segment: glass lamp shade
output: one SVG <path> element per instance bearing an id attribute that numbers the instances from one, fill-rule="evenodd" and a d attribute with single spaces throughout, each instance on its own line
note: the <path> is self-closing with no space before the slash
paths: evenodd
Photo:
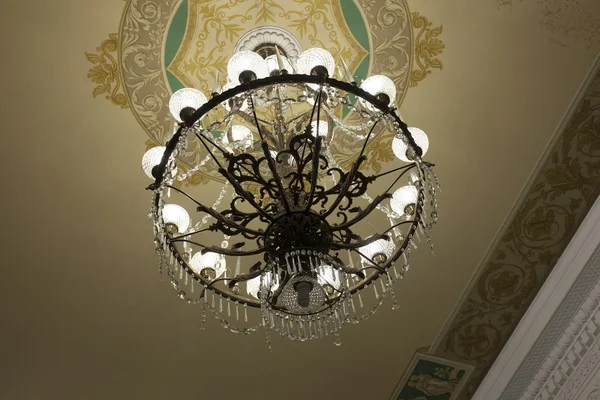
<path id="1" fill-rule="evenodd" d="M 271 292 L 276 291 L 279 287 L 279 277 L 275 275 L 274 276 L 271 272 L 267 272 L 263 275 L 262 280 L 263 285 Z M 261 280 L 261 276 L 248 280 L 246 283 L 246 290 L 248 294 L 256 298 L 259 298 L 260 286 Z"/>
<path id="2" fill-rule="evenodd" d="M 223 86 L 222 92 L 224 92 L 239 85 L 239 83 L 231 82 L 229 82 Z M 239 109 L 241 111 L 245 111 L 248 107 L 248 103 L 245 101 L 243 101 Z M 232 110 L 228 100 L 227 102 L 222 103 L 226 110 L 228 111 Z M 238 95 L 233 98 L 235 99 L 239 99 L 240 95 Z"/>
<path id="3" fill-rule="evenodd" d="M 178 122 L 182 122 L 180 114 L 183 109 L 187 107 L 193 108 L 195 110 L 199 108 L 207 102 L 206 96 L 199 90 L 192 88 L 184 88 L 175 92 L 171 97 L 169 101 L 169 109 L 172 115 Z"/>
<path id="4" fill-rule="evenodd" d="M 240 74 L 245 71 L 251 71 L 255 74 L 257 79 L 266 78 L 269 74 L 267 63 L 258 53 L 251 51 L 240 51 L 232 56 L 228 63 L 227 70 L 228 76 L 230 81 L 236 84 L 240 84 Z"/>
<path id="5" fill-rule="evenodd" d="M 252 145 L 253 141 L 253 136 L 251 131 L 247 127 L 240 125 L 233 125 L 231 128 L 231 136 L 235 145 L 244 148 L 244 149 Z M 227 133 L 223 133 L 222 141 L 225 145 L 229 144 L 229 138 Z"/>
<path id="6" fill-rule="evenodd" d="M 335 62 L 333 56 L 326 50 L 319 48 L 312 48 L 301 53 L 297 61 L 297 70 L 299 74 L 303 74 L 310 75 L 313 68 L 317 66 L 322 66 L 326 68 L 329 76 L 333 76 L 335 69 Z"/>
<path id="7" fill-rule="evenodd" d="M 215 274 L 215 279 L 221 276 L 226 270 L 226 261 L 224 256 L 217 253 L 212 252 L 208 252 L 205 254 L 200 253 L 202 252 L 197 252 L 191 259 L 189 264 L 191 269 L 197 274 L 201 274 L 203 270 L 208 268 L 214 270 Z"/>
<path id="8" fill-rule="evenodd" d="M 279 62 L 277 58 L 277 55 L 272 55 L 265 58 L 265 62 L 267 63 L 267 68 L 270 75 L 273 71 L 279 71 L 280 69 Z M 282 60 L 284 69 L 289 73 L 293 73 L 293 68 L 289 60 L 284 56 L 280 56 Z"/>
<path id="9" fill-rule="evenodd" d="M 411 185 L 407 185 L 401 187 L 394 192 L 390 201 L 390 205 L 393 211 L 399 215 L 403 215 L 407 213 L 406 210 L 407 206 L 416 204 L 418 199 L 418 190 L 415 186 Z"/>
<path id="10" fill-rule="evenodd" d="M 189 228 L 190 224 L 190 217 L 187 211 L 182 207 L 176 204 L 166 204 L 163 208 L 162 212 L 163 216 L 163 220 L 165 224 L 171 224 L 177 227 L 177 232 L 184 233 Z"/>
<path id="11" fill-rule="evenodd" d="M 327 298 L 325 290 L 317 280 L 307 275 L 301 274 L 291 278 L 281 292 L 280 297 L 287 310 L 294 312 L 303 313 L 315 311 L 321 308 L 325 302 Z"/>
<path id="12" fill-rule="evenodd" d="M 409 127 L 408 129 L 412 136 L 416 144 L 421 148 L 422 152 L 422 157 L 427 153 L 429 146 L 429 140 L 425 132 L 418 128 L 413 127 Z M 402 139 L 398 138 L 394 138 L 392 142 L 392 149 L 397 158 L 403 161 L 408 162 L 412 161 L 408 158 L 406 153 L 408 148 Z"/>
<path id="13" fill-rule="evenodd" d="M 332 286 L 334 289 L 338 290 L 342 283 L 336 269 L 328 265 L 323 265 L 317 268 L 317 279 L 319 284 L 323 286 L 328 285 Z"/>
<path id="14" fill-rule="evenodd" d="M 393 240 L 380 239 L 358 249 L 366 258 L 361 255 L 361 261 L 367 264 L 371 264 L 371 260 L 378 262 L 378 258 L 384 261 L 390 258 L 395 250 L 395 246 Z"/>
<path id="15" fill-rule="evenodd" d="M 322 137 L 326 137 L 328 133 L 328 124 L 326 121 L 320 120 L 318 126 L 318 135 Z M 311 122 L 312 131 L 311 132 L 313 136 L 316 136 L 317 130 L 317 121 L 312 121 L 314 122 Z"/>
<path id="16" fill-rule="evenodd" d="M 394 103 L 396 98 L 396 87 L 393 81 L 389 78 L 385 76 L 381 75 L 374 75 L 364 80 L 360 86 L 364 90 L 370 94 L 376 96 L 381 94 L 385 94 L 389 99 L 388 106 Z M 361 103 L 368 108 L 373 109 L 374 107 L 368 102 L 362 99 L 361 98 Z"/>
<path id="17" fill-rule="evenodd" d="M 155 179 L 152 174 L 152 170 L 155 166 L 159 165 L 161 161 L 166 148 L 165 146 L 157 146 L 150 149 L 143 155 L 142 160 L 142 168 L 146 175 L 151 179 Z"/>

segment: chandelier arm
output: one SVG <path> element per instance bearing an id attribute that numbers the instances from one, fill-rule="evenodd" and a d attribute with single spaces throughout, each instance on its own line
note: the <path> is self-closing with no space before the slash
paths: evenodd
<path id="1" fill-rule="evenodd" d="M 320 159 L 319 158 L 319 154 L 321 149 L 322 139 L 320 136 L 317 136 L 315 140 L 315 147 L 313 151 L 312 158 L 313 163 L 312 170 L 311 183 L 311 187 L 308 198 L 305 213 L 309 213 L 312 207 L 315 191 L 317 186 L 317 182 L 319 174 L 318 168 Z M 317 133 L 318 131 L 318 121 L 317 123 Z"/>
<path id="2" fill-rule="evenodd" d="M 322 85 L 321 85 L 316 99 L 311 112 L 309 125 L 308 123 L 307 125 L 307 129 L 312 129 L 310 123 L 312 123 L 316 107 L 320 107 L 321 96 L 322 94 Z M 304 158 L 306 147 L 308 141 L 305 141 L 303 145 L 302 155 L 301 156 L 301 160 L 304 160 Z M 318 132 L 314 133 L 315 137 L 319 136 L 318 135 Z M 298 171 L 300 174 L 300 165 L 298 165 Z"/>
<path id="3" fill-rule="evenodd" d="M 332 231 L 339 231 L 351 227 L 366 217 L 381 204 L 384 200 L 392 197 L 392 195 L 388 193 L 383 194 L 379 195 L 363 210 L 354 218 L 342 224 L 333 226 L 331 228 Z"/>
<path id="4" fill-rule="evenodd" d="M 216 163 L 219 168 L 221 169 L 223 168 L 222 165 L 216 157 L 212 150 L 210 150 L 210 149 L 204 140 L 206 139 L 205 137 L 197 132 L 194 131 L 194 133 L 199 140 L 206 149 L 210 155 Z"/>
<path id="5" fill-rule="evenodd" d="M 358 249 L 354 247 L 347 249 L 357 253 L 362 257 L 373 264 L 375 267 L 376 268 L 383 272 L 385 270 L 382 268 L 377 266 L 377 262 L 376 264 L 370 257 L 368 257 L 358 250 Z M 338 236 L 334 233 L 333 232 L 333 236 L 337 238 L 340 242 L 340 243 L 344 241 Z"/>
<path id="6" fill-rule="evenodd" d="M 250 115 L 247 113 L 243 111 L 239 111 L 236 115 L 240 116 L 244 121 L 250 124 L 254 124 L 254 118 Z M 272 135 L 272 134 L 268 128 L 263 127 L 267 132 L 268 134 Z M 264 122 L 266 125 L 267 121 L 263 121 L 263 120 L 259 118 L 258 120 Z"/>
<path id="7" fill-rule="evenodd" d="M 203 228 L 205 229 L 198 230 L 194 232 L 181 235 L 177 236 L 171 238 L 172 241 L 191 236 L 204 232 L 209 230 L 209 228 Z"/>
<path id="8" fill-rule="evenodd" d="M 227 249 L 219 247 L 213 246 L 207 246 L 200 243 L 189 240 L 183 239 L 179 239 L 175 240 L 169 240 L 170 243 L 175 243 L 179 242 L 184 243 L 189 243 L 203 248 L 202 253 L 205 254 L 209 252 L 212 252 L 223 255 L 236 256 L 247 256 L 260 254 L 264 252 L 264 248 L 259 248 L 244 252 L 232 249 Z"/>
<path id="9" fill-rule="evenodd" d="M 206 213 L 212 216 L 220 222 L 230 227 L 249 234 L 256 236 L 260 236 L 264 235 L 264 232 L 257 231 L 246 227 L 242 225 L 237 224 L 228 218 L 224 217 L 223 215 L 212 208 L 202 205 L 197 206 L 197 211 Z"/>
<path id="10" fill-rule="evenodd" d="M 320 160 L 319 156 L 321 149 L 321 143 L 322 139 L 319 133 L 320 116 L 321 110 L 322 94 L 323 88 L 321 84 L 319 93 L 317 111 L 317 115 L 316 132 L 314 132 L 315 141 L 314 146 L 312 153 L 312 162 L 313 160 L 311 183 L 311 188 L 307 202 L 307 206 L 304 213 L 308 213 L 311 209 L 316 188 L 319 173 L 318 169 Z M 314 113 L 314 107 L 311 117 L 311 124 Z"/>
<path id="11" fill-rule="evenodd" d="M 328 211 L 324 214 L 324 218 L 331 214 L 337 207 L 342 200 L 346 195 L 355 176 L 361 163 L 366 160 L 364 153 L 368 140 L 372 134 L 380 119 L 378 119 L 372 126 L 366 138 L 360 153 L 351 170 L 347 176 L 341 191 L 336 199 Z"/>
<path id="12" fill-rule="evenodd" d="M 253 235 L 260 236 L 264 234 L 263 232 L 256 231 L 246 227 L 239 225 L 225 217 L 221 214 L 212 208 L 204 205 L 200 203 L 192 197 L 183 191 L 177 188 L 167 184 L 167 187 L 180 193 L 189 199 L 197 205 L 197 211 L 206 213 L 210 215 L 219 221 L 233 228 L 247 233 Z M 187 234 L 182 236 L 188 236 Z"/>
<path id="13" fill-rule="evenodd" d="M 402 221 L 391 226 L 390 228 L 383 232 L 383 234 L 387 234 L 393 230 L 394 229 L 402 225 L 407 224 L 413 224 L 417 221 L 413 219 L 410 220 Z"/>
<path id="14" fill-rule="evenodd" d="M 155 181 L 153 184 L 149 185 L 147 189 L 153 190 L 158 189 L 161 185 L 163 181 L 167 163 L 169 159 L 180 139 L 183 134 L 183 130 L 188 128 L 182 123 L 176 132 L 170 140 L 166 143 L 165 150 L 163 154 L 160 162 L 156 168 L 157 174 L 153 177 L 155 177 Z M 158 202 L 156 205 L 158 206 Z"/>
<path id="15" fill-rule="evenodd" d="M 371 176 L 371 178 L 376 179 L 377 179 L 392 173 L 406 169 L 407 170 L 409 170 L 413 168 L 417 165 L 416 163 L 412 163 L 410 164 L 395 168 L 386 172 Z"/>
<path id="16" fill-rule="evenodd" d="M 337 197 L 333 203 L 327 211 L 323 214 L 323 218 L 327 217 L 335 210 L 346 195 L 352 184 L 354 179 L 354 176 L 358 170 L 359 166 L 367 159 L 363 154 L 354 162 L 352 169 L 345 177 L 344 182 Z"/>
<path id="17" fill-rule="evenodd" d="M 226 170 L 222 166 L 218 161 L 212 152 L 206 144 L 201 136 L 196 133 L 196 135 L 215 161 L 219 167 L 218 171 L 221 175 L 225 177 L 234 188 L 236 192 L 252 205 L 263 217 L 271 221 L 274 221 L 274 218 L 258 205 L 251 194 L 246 190 L 242 186 L 237 179 L 236 179 Z"/>
<path id="18" fill-rule="evenodd" d="M 252 111 L 257 129 L 261 140 L 261 146 L 264 155 L 267 160 L 267 163 L 275 181 L 279 191 L 284 205 L 285 210 L 289 213 L 291 210 L 287 197 L 284 191 L 283 184 L 276 169 L 272 155 L 268 149 L 268 145 L 264 139 L 261 130 L 260 124 L 257 117 L 252 94 L 249 98 L 251 103 Z"/>
<path id="19" fill-rule="evenodd" d="M 222 281 L 229 281 L 228 285 L 231 289 L 236 284 L 240 282 L 249 280 L 258 277 L 263 271 L 260 269 L 248 274 L 242 274 L 235 277 L 228 277 L 218 278 L 211 281 L 209 285 L 207 285 L 207 289 L 211 288 L 215 283 Z"/>
<path id="20" fill-rule="evenodd" d="M 350 250 L 354 248 L 359 248 L 370 244 L 375 241 L 382 239 L 387 240 L 391 240 L 387 234 L 383 233 L 381 234 L 375 234 L 366 239 L 353 243 L 342 243 L 344 242 L 336 243 L 332 243 L 331 248 L 333 250 Z"/>

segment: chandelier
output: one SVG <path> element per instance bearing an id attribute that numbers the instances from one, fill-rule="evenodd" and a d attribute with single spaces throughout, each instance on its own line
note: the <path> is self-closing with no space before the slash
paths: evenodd
<path id="1" fill-rule="evenodd" d="M 422 243 L 432 246 L 427 233 L 437 219 L 435 194 L 439 187 L 431 164 L 422 160 L 430 144 L 423 130 L 408 127 L 395 110 L 396 89 L 392 79 L 379 75 L 371 76 L 358 84 L 341 57 L 337 66 L 329 51 L 313 47 L 292 58 L 279 47 L 266 45 L 253 50 L 237 51 L 229 60 L 227 70 L 228 83 L 221 88 L 218 73 L 210 100 L 196 88 L 184 88 L 173 93 L 168 106 L 178 128 L 165 146 L 151 148 L 141 160 L 145 171 L 154 181 L 148 188 L 153 192 L 151 214 L 161 274 L 166 273 L 179 298 L 202 307 L 202 324 L 210 313 L 231 332 L 247 334 L 263 327 L 270 347 L 272 331 L 292 340 L 303 341 L 331 336 L 340 345 L 339 330 L 346 324 L 359 322 L 370 317 L 388 296 L 394 309 L 398 307 L 392 285 L 409 269 L 411 251 Z M 397 160 L 387 169 L 369 173 L 367 151 L 380 138 L 393 138 L 390 145 Z M 182 185 L 185 178 L 202 169 L 211 169 L 223 184 L 214 203 L 203 200 L 211 195 L 204 186 Z M 342 143 L 352 143 L 357 151 L 344 159 L 339 155 Z M 189 158 L 191 148 L 198 155 Z"/>

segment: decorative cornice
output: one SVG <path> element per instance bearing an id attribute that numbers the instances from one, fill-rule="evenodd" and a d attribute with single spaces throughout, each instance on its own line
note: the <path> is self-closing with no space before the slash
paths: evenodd
<path id="1" fill-rule="evenodd" d="M 432 347 L 432 353 L 440 357 L 478 365 L 461 398 L 471 398 L 485 374 L 491 366 L 568 244 L 596 199 L 600 188 L 600 59 L 598 57 L 576 100 L 566 115 L 534 173 L 482 262 L 460 302 Z"/>
<path id="2" fill-rule="evenodd" d="M 547 343 L 547 338 L 559 335 L 558 339 L 548 353 L 537 371 L 520 398 L 527 399 L 553 399 L 557 398 L 570 399 L 583 383 L 580 379 L 572 379 L 575 375 L 586 376 L 589 372 L 589 368 L 581 368 L 585 363 L 581 362 L 589 355 L 598 360 L 598 340 L 600 336 L 600 279 L 600 250 L 597 250 L 562 306 L 557 310 L 555 318 L 562 321 L 566 315 L 570 320 L 565 327 L 558 324 L 551 324 L 540 339 Z M 517 397 L 515 391 L 510 388 L 499 398 L 506 400 Z M 579 303 L 573 316 L 573 305 Z M 591 292 L 589 285 L 595 281 Z M 559 393 L 563 395 L 558 397 Z"/>

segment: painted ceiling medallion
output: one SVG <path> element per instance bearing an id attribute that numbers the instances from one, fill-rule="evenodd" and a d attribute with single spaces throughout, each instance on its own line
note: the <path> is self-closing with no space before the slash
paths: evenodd
<path id="1" fill-rule="evenodd" d="M 396 106 L 400 106 L 409 87 L 414 86 L 442 64 L 438 57 L 444 47 L 438 37 L 442 27 L 433 29 L 428 20 L 417 13 L 410 14 L 406 0 L 359 0 L 351 1 L 329 0 L 295 0 L 283 3 L 271 0 L 167 0 L 163 1 L 135 0 L 126 3 L 118 35 L 110 35 L 114 44 L 96 54 L 88 55 L 88 59 L 95 64 L 102 58 L 108 61 L 89 70 L 89 78 L 98 84 L 93 95 L 106 92 L 109 100 L 124 107 L 128 105 L 149 136 L 148 146 L 162 145 L 173 134 L 174 128 L 166 107 L 171 94 L 182 87 L 194 87 L 209 93 L 217 70 L 225 86 L 226 59 L 234 50 L 254 46 L 253 42 L 265 40 L 264 31 L 260 38 L 258 28 L 275 33 L 281 47 L 292 59 L 299 51 L 313 47 L 323 47 L 334 55 L 344 57 L 351 72 L 359 82 L 369 74 L 381 74 L 391 77 L 397 88 Z M 201 148 L 189 148 L 179 167 L 186 172 L 181 178 L 184 184 L 197 184 L 220 178 L 216 172 L 217 167 L 210 159 L 197 170 L 189 168 L 195 159 L 206 156 Z M 369 158 L 363 168 L 378 172 L 386 162 L 393 160 L 390 144 L 392 138 L 377 132 L 365 151 Z M 358 152 L 356 139 L 346 138 L 332 145 L 340 166 L 350 166 Z M 346 113 L 339 118 L 349 118 Z"/>
<path id="2" fill-rule="evenodd" d="M 297 59 L 302 52 L 302 48 L 299 42 L 293 34 L 282 28 L 274 26 L 263 26 L 252 30 L 248 32 L 240 38 L 234 48 L 233 54 L 242 51 L 255 51 L 267 48 L 270 52 L 274 52 L 274 48 L 277 47 L 283 55 L 290 59 Z M 268 53 L 267 56 L 275 53 Z"/>

